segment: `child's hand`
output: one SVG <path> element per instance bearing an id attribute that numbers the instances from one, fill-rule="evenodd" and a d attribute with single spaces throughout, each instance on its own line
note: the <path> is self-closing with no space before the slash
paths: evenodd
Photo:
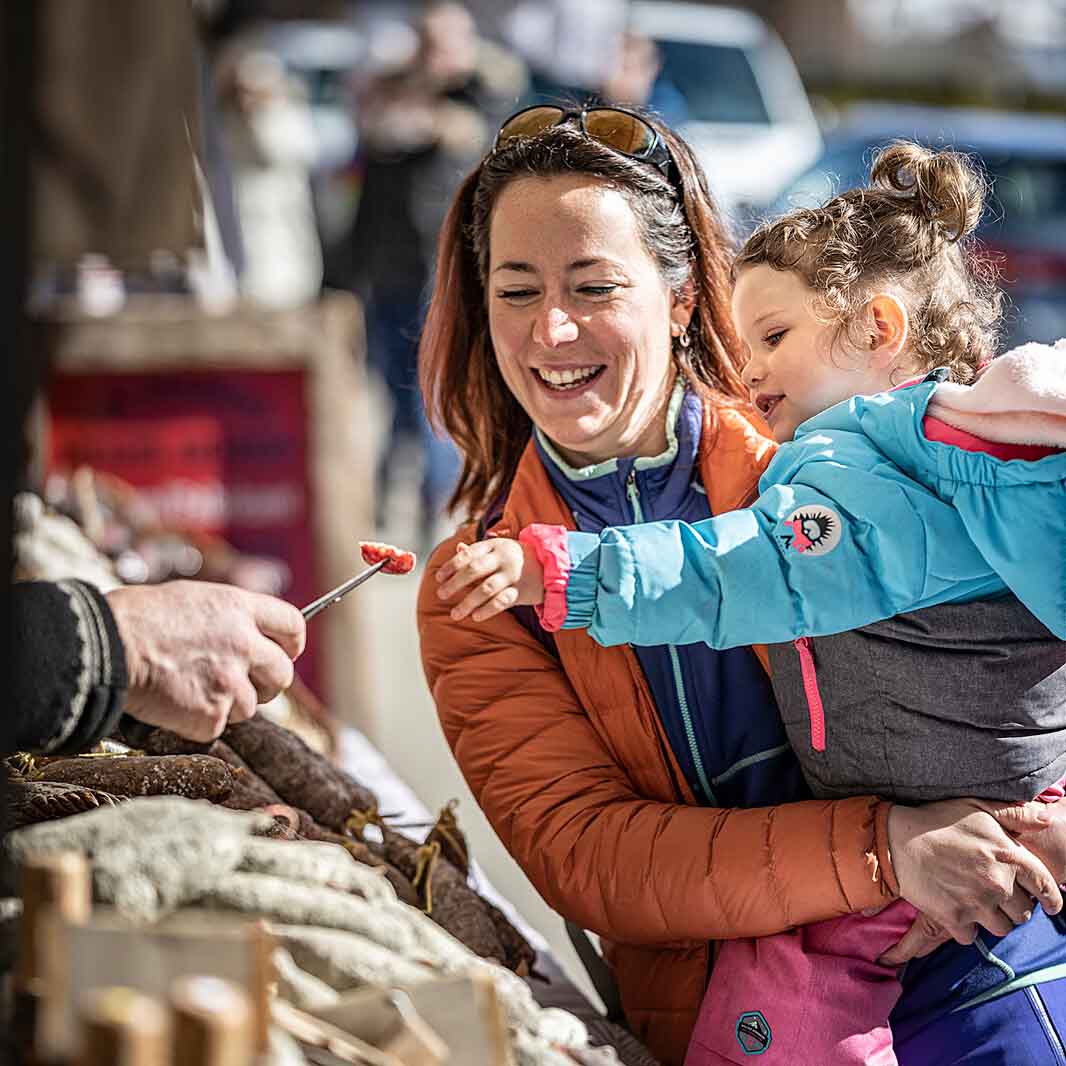
<path id="1" fill-rule="evenodd" d="M 469 616 L 476 622 L 484 621 L 516 605 L 541 604 L 544 598 L 544 582 L 543 569 L 531 548 L 509 538 L 493 538 L 470 545 L 460 544 L 454 557 L 441 567 L 435 576 L 439 584 L 437 595 L 443 600 L 450 600 L 469 590 L 463 599 L 451 611 L 451 618 L 457 621 Z"/>

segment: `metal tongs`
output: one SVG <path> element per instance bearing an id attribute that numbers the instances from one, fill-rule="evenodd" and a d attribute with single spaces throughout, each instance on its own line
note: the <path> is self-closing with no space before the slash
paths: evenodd
<path id="1" fill-rule="evenodd" d="M 302 608 L 301 612 L 305 620 L 309 620 L 325 608 L 338 601 L 371 577 L 384 567 L 389 560 L 383 559 Z"/>

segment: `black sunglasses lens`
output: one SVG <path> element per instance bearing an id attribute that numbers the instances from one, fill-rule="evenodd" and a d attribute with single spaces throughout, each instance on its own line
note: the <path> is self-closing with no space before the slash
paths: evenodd
<path id="1" fill-rule="evenodd" d="M 532 137 L 559 123 L 565 113 L 563 109 L 555 106 L 544 106 L 527 109 L 513 116 L 504 123 L 499 132 L 496 144 L 501 144 L 511 139 L 518 138 Z"/>
<path id="2" fill-rule="evenodd" d="M 650 153 L 656 142 L 656 135 L 653 129 L 637 116 L 610 109 L 596 109 L 588 111 L 585 115 L 585 128 L 589 136 L 625 154 L 642 159 Z"/>

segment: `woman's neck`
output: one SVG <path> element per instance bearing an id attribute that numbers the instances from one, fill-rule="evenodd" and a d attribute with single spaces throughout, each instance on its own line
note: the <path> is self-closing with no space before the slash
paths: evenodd
<path id="1" fill-rule="evenodd" d="M 608 455 L 580 451 L 562 446 L 538 430 L 541 441 L 547 445 L 549 453 L 573 471 L 587 471 L 593 468 L 622 459 L 631 458 L 644 458 L 653 459 L 661 457 L 676 447 L 675 425 L 685 392 L 685 379 L 677 374 L 657 415 L 650 420 L 645 430 L 635 442 Z"/>

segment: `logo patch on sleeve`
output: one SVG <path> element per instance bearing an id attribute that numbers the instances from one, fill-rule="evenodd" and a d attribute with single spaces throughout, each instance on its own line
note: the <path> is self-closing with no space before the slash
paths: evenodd
<path id="1" fill-rule="evenodd" d="M 829 553 L 839 544 L 842 533 L 842 522 L 840 516 L 830 508 L 816 503 L 795 509 L 782 523 L 786 530 L 781 535 L 786 548 L 808 556 L 821 556 Z"/>

